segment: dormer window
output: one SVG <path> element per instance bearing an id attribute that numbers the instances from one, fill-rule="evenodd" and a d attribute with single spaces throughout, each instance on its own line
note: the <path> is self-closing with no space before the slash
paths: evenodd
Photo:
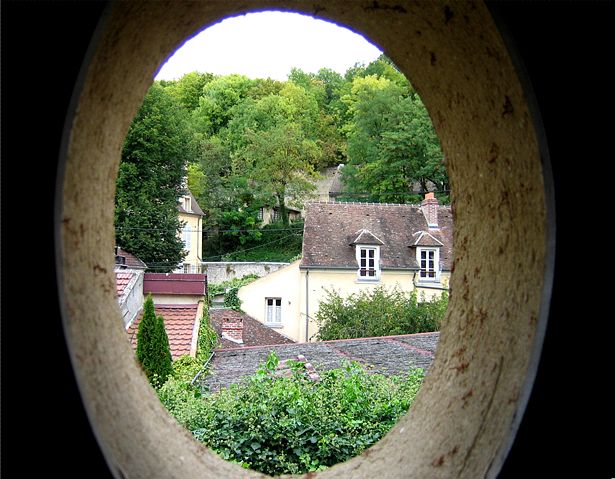
<path id="1" fill-rule="evenodd" d="M 419 282 L 440 282 L 440 251 L 443 244 L 432 234 L 424 231 L 420 231 L 413 234 L 416 239 L 414 243 L 411 247 L 416 248 L 416 260 L 419 270 Z"/>
<path id="2" fill-rule="evenodd" d="M 356 248 L 356 258 L 358 266 L 357 279 L 360 281 L 380 281 L 380 248 L 384 243 L 367 229 L 357 231 L 355 239 L 350 244 Z"/>
<path id="3" fill-rule="evenodd" d="M 191 212 L 191 200 L 190 196 L 184 196 L 183 199 L 183 209 L 187 212 Z"/>

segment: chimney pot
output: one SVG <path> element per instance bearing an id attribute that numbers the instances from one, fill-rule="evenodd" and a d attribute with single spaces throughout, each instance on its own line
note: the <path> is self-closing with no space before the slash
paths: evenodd
<path id="1" fill-rule="evenodd" d="M 228 314 L 222 317 L 222 338 L 227 339 L 231 341 L 239 344 L 243 344 L 243 319 L 241 316 L 237 316 Z"/>

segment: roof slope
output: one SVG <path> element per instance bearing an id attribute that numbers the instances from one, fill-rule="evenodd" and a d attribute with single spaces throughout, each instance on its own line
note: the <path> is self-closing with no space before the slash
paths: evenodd
<path id="1" fill-rule="evenodd" d="M 116 255 L 119 256 L 124 257 L 125 259 L 124 265 L 115 265 L 118 266 L 124 266 L 130 269 L 140 269 L 145 270 L 147 267 L 147 265 L 135 255 L 125 250 L 118 246 L 116 251 Z"/>
<path id="2" fill-rule="evenodd" d="M 430 229 L 420 207 L 416 205 L 404 205 L 361 203 L 323 203 L 314 202 L 307 205 L 306 212 L 301 267 L 344 268 L 356 268 L 355 247 L 351 244 L 357 240 L 358 231 L 365 229 L 383 243 L 380 249 L 381 269 L 418 269 L 414 247 L 417 240 L 416 232 L 424 231 L 443 244 L 440 254 L 440 259 L 443 270 L 450 270 L 452 259 L 452 231 L 453 221 L 450 207 L 440 206 L 438 212 L 439 229 Z"/>
<path id="3" fill-rule="evenodd" d="M 263 324 L 257 320 L 243 313 L 229 309 L 210 309 L 210 320 L 212 326 L 220 338 L 221 349 L 225 349 L 242 347 L 261 346 L 281 344 L 292 344 L 295 342 L 279 333 L 275 330 Z M 243 318 L 243 345 L 239 345 L 222 337 L 222 315 L 227 316 L 229 315 Z"/>
<path id="4" fill-rule="evenodd" d="M 345 360 L 356 361 L 368 371 L 390 375 L 402 374 L 413 368 L 423 368 L 427 373 L 434 359 L 439 337 L 439 332 L 406 335 L 290 344 L 220 350 L 216 350 L 209 375 L 203 379 L 201 384 L 213 391 L 240 382 L 249 376 L 255 373 L 260 364 L 265 362 L 271 351 L 275 352 L 280 360 L 293 359 L 302 354 L 319 372 L 340 367 Z"/>
<path id="5" fill-rule="evenodd" d="M 205 216 L 203 211 L 196 200 L 196 199 L 190 191 L 186 196 L 190 196 L 190 210 L 186 210 L 183 206 L 181 202 L 178 202 L 177 208 L 180 213 L 191 214 Z"/>
<path id="6" fill-rule="evenodd" d="M 163 317 L 173 361 L 181 356 L 190 354 L 198 308 L 198 304 L 155 304 L 155 314 Z M 130 341 L 135 351 L 137 346 L 137 333 L 139 324 L 142 318 L 142 310 L 133 323 L 128 327 L 127 332 Z"/>

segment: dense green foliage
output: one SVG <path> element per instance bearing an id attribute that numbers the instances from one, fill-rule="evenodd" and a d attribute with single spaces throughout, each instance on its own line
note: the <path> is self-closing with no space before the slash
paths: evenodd
<path id="1" fill-rule="evenodd" d="M 210 356 L 213 350 L 218 345 L 218 338 L 217 334 L 211 325 L 209 314 L 209 307 L 204 307 L 202 316 L 200 319 L 197 347 L 196 359 L 201 362 L 206 361 Z"/>
<path id="2" fill-rule="evenodd" d="M 346 103 L 349 122 L 344 126 L 348 144 L 348 161 L 342 173 L 350 193 L 365 193 L 359 196 L 351 195 L 350 199 L 380 202 L 410 203 L 420 200 L 422 194 L 433 189 L 443 192 L 448 190 L 448 179 L 444 164 L 444 160 L 439 141 L 427 112 L 421 100 L 408 81 L 387 58 L 383 58 L 362 70 L 356 71 L 348 93 L 341 100 Z"/>
<path id="3" fill-rule="evenodd" d="M 438 331 L 445 314 L 448 304 L 448 296 L 446 292 L 430 301 L 419 301 L 416 292 L 406 293 L 396 289 L 390 290 L 382 286 L 369 290 L 362 291 L 344 298 L 337 292 L 333 290 L 327 290 L 326 300 L 321 301 L 315 320 L 319 326 L 318 339 L 328 340 L 394 335 Z"/>
<path id="4" fill-rule="evenodd" d="M 148 92 L 141 107 L 130 128 L 122 151 L 115 202 L 116 244 L 134 254 L 157 271 L 171 271 L 184 257 L 183 244 L 178 234 L 182 227 L 178 217 L 177 204 L 181 191 L 186 164 L 193 156 L 191 152 L 191 136 L 187 129 L 187 117 L 184 111 L 164 88 L 155 83 Z"/>
<path id="5" fill-rule="evenodd" d="M 278 361 L 274 354 L 247 382 L 210 394 L 202 395 L 177 379 L 171 379 L 159 391 L 160 400 L 178 422 L 191 431 L 196 439 L 202 442 L 226 459 L 270 475 L 289 473 L 296 474 L 323 469 L 356 456 L 381 439 L 408 409 L 422 384 L 423 370 L 417 369 L 400 376 L 387 376 L 367 373 L 355 363 L 347 363 L 341 368 L 321 373 L 321 381 L 313 382 L 307 378 L 300 363 L 296 363 L 292 377 L 278 377 L 272 373 Z"/>
<path id="6" fill-rule="evenodd" d="M 219 260 L 232 255 L 234 259 L 280 259 L 277 253 L 284 243 L 273 244 L 259 217 L 260 209 L 277 207 L 281 215 L 278 229 L 290 230 L 288 207 L 300 208 L 315 195 L 315 184 L 324 168 L 343 164 L 344 200 L 409 203 L 418 201 L 427 189 L 436 190 L 440 199 L 446 201 L 448 181 L 440 144 L 425 107 L 408 81 L 384 55 L 369 65 L 356 65 L 343 76 L 327 68 L 311 74 L 292 68 L 287 81 L 248 78 L 237 74 L 221 76 L 193 72 L 175 81 L 154 82 L 131 128 L 123 150 L 116 204 L 117 242 L 158 270 L 168 270 L 181 259 L 181 243 L 177 234 L 179 227 L 175 208 L 182 176 L 187 174 L 189 187 L 205 214 L 203 225 L 204 260 Z M 269 258 L 257 257 L 266 252 Z"/>
<path id="7" fill-rule="evenodd" d="M 291 262 L 296 256 L 301 254 L 303 237 L 303 220 L 296 220 L 287 228 L 279 221 L 268 224 L 260 229 L 258 238 L 250 239 L 246 239 L 242 246 L 239 250 L 225 254 L 222 258 L 226 261 L 260 261 L 283 262 Z M 233 234 L 229 231 L 228 235 Z"/>
<path id="8" fill-rule="evenodd" d="M 143 369 L 151 385 L 156 389 L 165 382 L 172 371 L 172 360 L 168 338 L 164 324 L 164 318 L 161 316 L 156 316 L 154 305 L 151 295 L 148 295 L 144 303 L 143 312 L 143 316 L 139 324 L 137 335 L 137 348 L 136 352 L 137 358 Z"/>

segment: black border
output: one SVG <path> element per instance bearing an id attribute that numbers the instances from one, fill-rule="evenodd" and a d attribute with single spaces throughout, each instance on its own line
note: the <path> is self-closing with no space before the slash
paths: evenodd
<path id="1" fill-rule="evenodd" d="M 609 449 L 613 450 L 612 392 L 612 313 L 603 311 L 612 288 L 609 227 L 612 220 L 609 173 L 606 168 L 613 157 L 608 142 L 613 135 L 611 72 L 613 38 L 610 32 L 615 4 L 607 2 L 525 2 L 488 2 L 517 49 L 531 83 L 544 125 L 553 174 L 557 225 L 555 271 L 550 315 L 535 384 L 515 441 L 498 477 L 615 477 L 615 462 Z M 2 471 L 8 467 L 19 476 L 54 475 L 61 477 L 112 478 L 101 454 L 84 411 L 67 354 L 57 296 L 53 224 L 56 175 L 65 119 L 78 75 L 90 41 L 107 2 L 91 1 L 2 1 L 2 281 Z M 597 266 L 599 279 L 591 282 L 577 280 L 588 273 L 578 254 L 584 240 L 606 252 Z"/>

